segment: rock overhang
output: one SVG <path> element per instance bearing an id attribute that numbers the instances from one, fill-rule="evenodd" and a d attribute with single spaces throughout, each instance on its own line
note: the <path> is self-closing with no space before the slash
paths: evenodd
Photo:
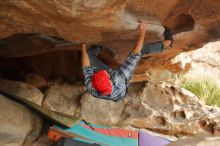
<path id="1" fill-rule="evenodd" d="M 142 60 L 143 63 L 137 68 L 137 73 L 143 73 L 147 68 L 160 66 L 165 68 L 170 65 L 170 60 L 180 53 L 186 51 L 197 49 L 208 42 L 218 40 L 220 36 L 219 28 L 220 16 L 220 3 L 213 0 L 196 1 L 184 0 L 179 0 L 167 1 L 163 0 L 153 1 L 114 0 L 92 1 L 73 1 L 69 0 L 61 1 L 37 1 L 17 0 L 11 1 L 0 2 L 0 14 L 1 18 L 0 31 L 1 31 L 0 38 L 5 38 L 19 33 L 24 34 L 39 34 L 47 37 L 46 40 L 50 40 L 45 46 L 51 46 L 42 48 L 40 43 L 39 47 L 23 48 L 19 50 L 19 46 L 12 48 L 3 46 L 0 50 L 0 55 L 7 57 L 14 57 L 31 56 L 53 51 L 72 50 L 79 48 L 79 44 L 83 42 L 90 44 L 98 43 L 112 48 L 120 57 L 115 61 L 121 64 L 134 45 L 138 35 L 136 29 L 138 25 L 137 21 L 143 19 L 148 20 L 148 31 L 146 37 L 147 42 L 159 40 L 163 32 L 163 25 L 170 27 L 173 33 L 175 41 L 173 48 L 166 52 L 152 57 L 153 63 L 148 61 Z M 56 47 L 58 39 L 56 38 L 61 38 L 66 45 L 61 45 L 62 47 Z M 37 46 L 35 40 L 29 44 L 25 43 L 29 46 L 33 45 Z M 69 46 L 68 45 L 71 41 L 75 42 Z M 51 42 L 51 37 L 56 40 Z"/>

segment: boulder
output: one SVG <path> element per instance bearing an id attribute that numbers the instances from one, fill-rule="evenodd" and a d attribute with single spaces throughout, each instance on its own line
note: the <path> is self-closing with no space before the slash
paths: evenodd
<path id="1" fill-rule="evenodd" d="M 26 99 L 30 101 L 39 105 L 41 105 L 43 99 L 43 95 L 41 91 L 38 89 L 30 85 L 23 82 L 8 80 L 1 79 L 0 82 L 0 90 L 11 95 L 18 96 Z"/>
<path id="2" fill-rule="evenodd" d="M 200 102 L 198 98 L 193 94 L 188 91 L 168 83 L 162 82 L 157 83 L 147 82 L 146 84 L 138 89 L 137 87 L 130 86 L 131 93 L 126 97 L 128 101 L 123 110 L 120 121 L 117 125 L 124 126 L 132 126 L 138 128 L 144 128 L 159 132 L 166 134 L 176 135 L 195 134 L 201 131 L 205 131 L 214 134 L 219 135 L 220 127 L 220 118 L 219 120 L 220 109 L 219 108 L 207 106 Z M 133 87 L 139 90 L 135 90 L 132 91 Z"/>
<path id="3" fill-rule="evenodd" d="M 171 49 L 159 54 L 155 57 L 146 58 L 137 66 L 136 74 L 142 74 L 150 67 L 162 67 L 170 70 L 170 60 L 180 53 L 185 51 L 194 50 L 209 42 L 218 40 L 220 37 L 219 25 L 220 19 L 220 2 L 215 0 L 205 0 L 201 1 L 197 0 L 192 1 L 188 0 L 177 0 L 169 1 L 159 0 L 155 1 L 147 0 L 142 0 L 138 1 L 132 0 L 118 0 L 70 1 L 72 0 L 60 1 L 52 0 L 47 2 L 41 1 L 4 1 L 0 2 L 0 39 L 0 56 L 9 57 L 19 57 L 37 55 L 48 52 L 55 51 L 80 50 L 80 43 L 84 42 L 90 44 L 101 44 L 112 48 L 116 53 L 120 55 L 117 60 L 118 63 L 122 63 L 133 47 L 138 37 L 138 31 L 136 31 L 139 24 L 137 21 L 141 19 L 147 20 L 148 26 L 146 38 L 146 42 L 158 41 L 163 33 L 165 25 L 171 28 L 175 41 Z M 69 59 L 63 59 L 69 55 L 61 55 L 62 59 L 55 57 L 52 61 L 56 62 L 56 59 L 61 60 L 57 65 L 62 69 L 55 70 L 51 70 L 53 75 L 64 69 L 65 75 L 72 75 L 73 71 L 69 69 L 73 66 L 65 67 Z M 77 59 L 73 64 L 79 68 L 77 61 L 80 55 L 76 51 L 72 51 Z M 37 62 L 42 66 L 43 70 L 48 69 L 44 61 Z M 56 68 L 56 63 L 50 68 Z"/>
<path id="4" fill-rule="evenodd" d="M 5 96 L 1 94 L 0 95 L 0 145 L 3 146 L 30 146 L 33 142 L 37 140 L 40 134 L 42 127 L 42 121 L 41 117 L 36 114 L 37 113 L 31 111 L 26 107 L 18 103 L 11 100 Z"/>
<path id="5" fill-rule="evenodd" d="M 47 134 L 48 132 L 49 131 L 45 131 L 39 138 L 36 142 L 33 142 L 35 143 L 31 146 L 49 146 L 53 145 L 53 142 L 49 139 Z"/>
<path id="6" fill-rule="evenodd" d="M 0 3 L 1 11 L 1 20 L 0 31 L 2 32 L 0 36 L 2 38 L 17 33 L 27 33 L 27 32 L 48 34 L 79 42 L 114 42 L 118 40 L 122 41 L 127 40 L 132 40 L 138 35 L 131 30 L 136 29 L 138 25 L 137 21 L 140 19 L 146 19 L 148 22 L 148 40 L 160 39 L 159 38 L 163 32 L 163 25 L 169 26 L 176 35 L 175 37 L 179 43 L 190 45 L 193 47 L 207 40 L 215 39 L 219 38 L 218 24 L 220 20 L 219 16 L 220 12 L 219 7 L 220 3 L 214 0 L 196 1 L 183 0 L 181 1 L 165 1 L 161 0 L 155 1 L 138 1 L 108 0 L 104 0 L 101 2 L 97 0 L 91 2 L 89 1 L 57 1 L 53 0 L 49 2 L 40 2 L 36 1 L 32 2 L 26 1 L 22 1 L 18 2 L 10 1 Z"/>
<path id="7" fill-rule="evenodd" d="M 218 146 L 220 143 L 220 137 L 218 136 L 213 136 L 209 134 L 205 133 L 200 133 L 195 136 L 187 137 L 186 137 L 173 142 L 172 142 L 168 145 L 166 146 Z"/>
<path id="8" fill-rule="evenodd" d="M 52 79 L 53 80 L 60 79 L 65 81 L 69 81 L 73 82 L 78 81 L 83 79 L 83 77 L 81 69 L 81 56 L 79 55 L 80 51 L 58 51 L 56 52 L 49 52 L 44 54 L 25 57 L 1 57 L 1 54 L 0 57 L 0 68 L 2 68 L 0 72 L 4 78 L 15 80 L 20 79 L 24 81 L 26 80 L 32 84 L 39 86 L 39 85 L 40 84 L 40 86 L 47 85 L 44 80 Z M 28 45 L 27 44 L 28 49 L 31 46 L 32 48 L 32 45 Z M 41 83 L 35 83 L 38 81 Z M 36 77 L 33 77 L 33 73 L 34 75 Z M 33 42 L 37 42 L 39 41 L 35 41 Z M 29 79 L 32 78 L 34 79 Z"/>
<path id="9" fill-rule="evenodd" d="M 150 80 L 154 82 L 157 81 L 163 81 L 170 82 L 178 84 L 182 79 L 206 79 L 210 80 L 210 79 L 214 81 L 220 85 L 220 69 L 219 71 L 220 66 L 219 61 L 220 63 L 220 46 L 219 48 L 220 42 L 216 41 L 218 42 L 212 42 L 205 45 L 201 48 L 187 52 L 185 52 L 181 53 L 174 58 L 167 62 L 166 66 L 167 69 L 162 68 L 164 67 L 159 66 L 155 68 L 150 68 L 146 70 L 144 74 L 142 74 L 138 80 L 138 75 L 134 75 L 134 81 L 143 81 Z"/>
<path id="10" fill-rule="evenodd" d="M 102 124 L 103 125 L 114 125 L 118 123 L 120 119 L 124 106 L 124 101 L 116 102 L 108 100 L 100 99 L 94 97 L 87 93 L 85 94 L 84 94 L 81 100 L 81 112 L 82 118 L 89 122 Z"/>
<path id="11" fill-rule="evenodd" d="M 82 95 L 86 90 L 86 89 L 84 86 L 80 85 L 76 85 L 72 86 L 65 84 L 63 85 L 55 84 L 51 86 L 48 89 L 45 94 L 45 98 L 43 103 L 43 107 L 45 107 L 49 109 L 50 110 L 73 116 L 77 114 L 77 110 L 80 104 L 81 97 Z"/>
<path id="12" fill-rule="evenodd" d="M 215 80 L 220 86 L 220 69 L 219 71 L 220 65 L 220 42 L 214 42 L 206 44 L 204 47 L 203 47 L 194 51 L 183 53 L 186 56 L 191 59 L 191 66 L 190 70 L 186 73 L 186 76 L 198 77 L 205 78 L 203 77 L 209 78 Z"/>
<path id="13" fill-rule="evenodd" d="M 23 80 L 24 80 L 24 82 L 29 84 L 39 89 L 45 89 L 48 85 L 47 81 L 41 76 L 37 74 L 33 73 L 29 73 L 31 74 L 26 74 Z"/>
<path id="14" fill-rule="evenodd" d="M 82 118 L 89 122 L 105 125 L 109 125 L 123 127 L 131 126 L 131 127 L 148 129 L 157 132 L 165 134 L 180 136 L 185 135 L 192 135 L 197 133 L 203 131 L 216 135 L 220 135 L 220 118 L 219 120 L 220 109 L 216 107 L 207 106 L 202 103 L 195 95 L 190 92 L 186 90 L 173 85 L 173 84 L 162 82 L 145 82 L 147 83 L 141 82 L 143 83 L 131 83 L 129 87 L 129 91 L 124 100 L 117 102 L 96 98 L 92 96 L 87 92 L 77 99 L 80 103 L 76 104 L 74 109 L 70 106 L 61 106 L 64 108 L 69 107 L 65 112 L 64 110 L 61 112 L 68 114 L 68 109 L 78 111 Z M 56 97 L 55 95 L 50 97 Z M 64 103 L 63 101 L 58 103 Z M 71 105 L 75 105 L 72 102 Z M 62 110 L 56 110 L 60 112 Z M 46 102 L 49 103 L 49 100 Z M 68 103 L 64 104 L 68 105 Z M 55 88 L 59 89 L 58 87 Z"/>

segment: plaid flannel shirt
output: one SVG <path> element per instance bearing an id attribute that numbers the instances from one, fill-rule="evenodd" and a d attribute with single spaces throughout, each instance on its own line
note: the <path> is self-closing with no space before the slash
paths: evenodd
<path id="1" fill-rule="evenodd" d="M 83 67 L 83 72 L 85 79 L 85 84 L 89 93 L 95 97 L 103 99 L 116 101 L 120 100 L 124 98 L 128 91 L 128 87 L 129 81 L 133 72 L 136 67 L 138 63 L 141 58 L 141 54 L 131 54 L 126 60 L 124 64 L 117 70 L 113 70 L 111 73 L 112 88 L 112 92 L 111 94 L 107 96 L 103 95 L 95 89 L 94 88 L 92 84 L 92 77 L 94 73 L 94 68 L 96 68 L 91 66 L 87 67 Z"/>

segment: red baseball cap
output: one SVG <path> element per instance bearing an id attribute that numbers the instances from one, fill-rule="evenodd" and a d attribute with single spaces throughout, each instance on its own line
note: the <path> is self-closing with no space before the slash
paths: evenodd
<path id="1" fill-rule="evenodd" d="M 110 94 L 111 94 L 112 90 L 112 86 L 110 81 L 110 77 L 108 73 L 104 70 L 99 70 L 99 71 L 94 73 L 92 77 L 92 84 L 94 88 L 102 94 L 106 96 Z"/>

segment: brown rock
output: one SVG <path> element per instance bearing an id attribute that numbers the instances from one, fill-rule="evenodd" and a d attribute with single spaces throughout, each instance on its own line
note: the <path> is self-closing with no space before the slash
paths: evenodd
<path id="1" fill-rule="evenodd" d="M 53 111 L 55 111 L 69 115 L 73 116 L 73 115 L 77 114 L 77 108 L 78 108 L 80 104 L 80 100 L 82 95 L 86 90 L 84 86 L 80 85 L 76 86 L 65 85 L 61 85 L 55 84 L 48 89 L 45 94 L 45 98 L 43 103 L 43 107 L 45 107 Z"/>
<path id="2" fill-rule="evenodd" d="M 42 89 L 46 88 L 48 85 L 47 81 L 41 76 L 37 74 L 32 73 L 30 74 L 26 74 L 24 78 L 24 82 L 25 82 L 37 88 Z"/>
<path id="3" fill-rule="evenodd" d="M 129 92 L 123 101 L 118 102 L 114 102 L 106 100 L 95 98 L 87 93 L 82 96 L 81 103 L 81 113 L 82 118 L 90 122 L 99 124 L 108 125 L 113 125 L 122 127 L 127 126 L 131 126 L 137 128 L 143 128 L 151 130 L 165 134 L 182 136 L 183 135 L 190 135 L 195 134 L 201 131 L 204 131 L 215 135 L 219 135 L 220 131 L 220 118 L 219 120 L 220 109 L 202 104 L 196 96 L 190 92 L 173 85 L 164 82 L 160 82 L 156 83 L 149 82 L 145 84 L 141 83 L 132 83 L 129 87 Z"/>
<path id="4" fill-rule="evenodd" d="M 136 29 L 138 26 L 137 20 L 146 19 L 148 23 L 148 31 L 146 37 L 146 41 L 152 41 L 159 40 L 163 32 L 163 24 L 171 28 L 174 35 L 175 42 L 173 48 L 165 52 L 153 57 L 149 60 L 145 57 L 136 70 L 136 74 L 142 74 L 150 67 L 156 67 L 161 66 L 170 70 L 176 69 L 166 64 L 179 53 L 195 49 L 200 47 L 204 44 L 211 41 L 219 39 L 220 35 L 219 27 L 220 17 L 219 2 L 215 0 L 205 0 L 201 1 L 197 0 L 192 1 L 186 0 L 180 0 L 166 1 L 162 0 L 154 1 L 145 1 L 103 0 L 102 2 L 96 1 L 58 1 L 52 0 L 49 2 L 29 1 L 25 0 L 20 2 L 8 1 L 0 2 L 0 24 L 0 38 L 4 38 L 16 34 L 21 36 L 16 39 L 18 43 L 12 43 L 8 40 L 2 39 L 0 42 L 0 55 L 10 57 L 18 57 L 35 55 L 47 52 L 61 50 L 76 50 L 81 42 L 92 43 L 99 43 L 113 48 L 116 53 L 121 55 L 117 61 L 122 63 L 132 48 L 138 36 Z M 25 39 L 22 39 L 27 32 L 29 37 Z M 28 42 L 26 43 L 19 43 L 21 42 Z"/>
<path id="5" fill-rule="evenodd" d="M 42 126 L 42 121 L 40 117 L 34 113 L 29 110 L 28 108 L 20 104 L 9 99 L 1 94 L 0 95 L 0 145 L 3 146 L 26 146 L 30 145 L 35 141 L 37 140 L 40 134 Z"/>
<path id="6" fill-rule="evenodd" d="M 156 83 L 148 82 L 145 87 L 139 88 L 139 94 L 135 95 L 130 92 L 127 98 L 128 102 L 125 106 L 119 123 L 117 123 L 121 126 L 131 126 L 141 128 L 145 128 L 149 129 L 166 134 L 179 135 L 190 134 L 194 134 L 200 131 L 204 131 L 208 132 L 212 134 L 219 134 L 220 124 L 219 117 L 220 109 L 206 106 L 201 103 L 197 97 L 188 91 L 185 90 L 164 82 Z M 130 90 L 133 88 L 135 87 L 131 87 Z"/>
<path id="7" fill-rule="evenodd" d="M 122 112 L 124 104 L 124 102 L 123 101 L 117 102 L 106 100 L 96 98 L 87 93 L 85 94 L 84 94 L 81 100 L 81 112 L 82 118 L 86 120 L 87 121 L 94 123 L 98 123 L 104 125 L 113 125 L 117 124 L 120 119 Z"/>
<path id="8" fill-rule="evenodd" d="M 81 52 L 77 51 L 64 51 L 60 52 L 59 51 L 55 52 L 49 52 L 44 54 L 32 56 L 23 57 L 11 58 L 0 57 L 0 68 L 2 68 L 1 72 L 3 76 L 14 80 L 19 79 L 25 75 L 23 74 L 28 74 L 35 73 L 40 76 L 41 76 L 47 80 L 50 79 L 54 79 L 58 78 L 65 81 L 77 81 L 82 80 L 83 77 L 81 69 L 81 55 L 80 57 Z"/>
<path id="9" fill-rule="evenodd" d="M 197 50 L 185 53 L 184 52 L 185 56 L 186 56 L 192 60 L 191 67 L 189 71 L 185 74 L 191 76 L 204 78 L 205 77 L 210 78 L 214 80 L 220 85 L 220 69 L 219 71 L 220 65 L 220 42 L 212 42 L 214 43 L 210 43 L 201 48 Z"/>
<path id="10" fill-rule="evenodd" d="M 0 90 L 7 93 L 11 95 L 18 96 L 26 99 L 39 105 L 41 105 L 43 99 L 43 95 L 41 91 L 38 89 L 32 86 L 22 82 L 9 80 L 0 80 Z"/>
<path id="11" fill-rule="evenodd" d="M 201 133 L 197 135 L 192 137 L 188 137 L 172 142 L 168 145 L 166 146 L 216 146 L 220 144 L 220 137 L 218 136 L 213 136 L 206 133 Z"/>
<path id="12" fill-rule="evenodd" d="M 64 40 L 60 38 L 53 37 L 48 35 L 31 33 L 27 33 L 23 34 L 24 33 L 18 33 L 20 34 L 15 34 L 6 38 L 0 40 L 0 49 L 3 49 L 8 50 L 2 52 L 1 56 L 10 57 L 30 56 L 32 56 L 45 53 L 48 52 L 50 52 L 62 50 L 62 51 L 67 50 L 79 50 L 81 46 L 79 43 L 74 43 L 70 41 Z M 31 50 L 30 48 L 31 46 Z"/>

